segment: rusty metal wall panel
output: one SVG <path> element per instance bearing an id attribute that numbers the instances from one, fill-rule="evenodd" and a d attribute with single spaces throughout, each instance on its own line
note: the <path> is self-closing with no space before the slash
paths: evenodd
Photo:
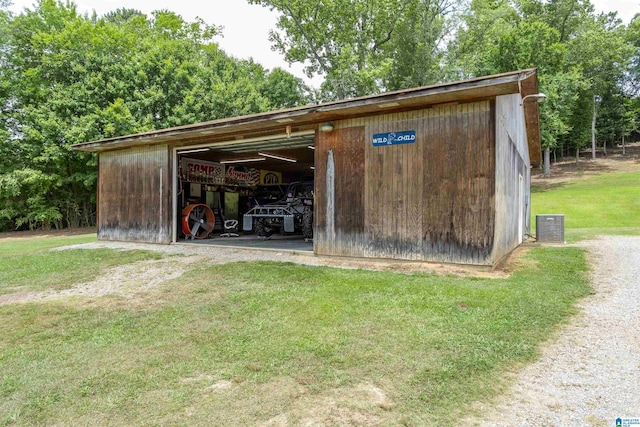
<path id="1" fill-rule="evenodd" d="M 158 145 L 107 152 L 99 154 L 98 207 L 98 238 L 102 240 L 113 240 L 158 243 L 171 243 L 171 176 L 170 153 L 167 145 Z"/>
<path id="2" fill-rule="evenodd" d="M 334 132 L 319 135 L 316 144 L 316 166 L 317 196 L 322 203 L 326 196 L 325 180 L 327 171 L 322 162 L 326 162 L 329 148 L 333 151 L 335 165 L 339 164 L 343 152 L 364 153 L 348 156 L 355 169 L 364 171 L 363 224 L 342 221 L 351 226 L 330 237 L 326 236 L 326 219 L 320 211 L 316 224 L 321 236 L 315 247 L 317 253 L 336 255 L 358 255 L 373 257 L 475 264 L 491 264 L 495 222 L 494 211 L 495 163 L 494 111 L 492 101 L 479 102 L 361 118 L 337 122 Z M 375 147 L 372 142 L 373 134 L 415 130 L 416 138 L 414 143 Z M 344 192 L 351 191 L 350 199 L 356 200 L 361 186 L 351 185 L 338 190 Z M 360 130 L 364 129 L 364 138 L 352 136 Z M 336 225 L 344 214 L 336 210 Z M 336 170 L 336 175 L 352 172 Z M 358 205 L 354 204 L 347 208 L 358 210 Z M 342 144 L 353 148 L 338 149 Z M 319 203 L 317 209 L 324 209 Z"/>

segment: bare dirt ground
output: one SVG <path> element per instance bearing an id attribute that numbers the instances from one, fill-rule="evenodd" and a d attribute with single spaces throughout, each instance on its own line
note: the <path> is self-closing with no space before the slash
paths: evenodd
<path id="1" fill-rule="evenodd" d="M 622 148 L 618 147 L 608 149 L 608 153 L 605 157 L 601 151 L 596 151 L 597 160 L 591 160 L 591 153 L 588 151 L 582 154 L 578 163 L 575 163 L 575 157 L 561 158 L 555 163 L 551 163 L 550 177 L 544 177 L 541 169 L 532 170 L 532 184 L 542 186 L 561 183 L 579 179 L 583 177 L 608 173 L 635 172 L 640 170 L 640 143 L 633 143 L 626 147 L 626 154 L 622 155 Z"/>
<path id="2" fill-rule="evenodd" d="M 96 233 L 96 227 L 87 227 L 85 228 L 70 228 L 58 230 L 53 229 L 51 230 L 34 230 L 22 231 L 0 232 L 0 241 L 3 241 L 15 239 L 32 238 L 59 236 L 66 236 L 88 234 Z"/>
<path id="3" fill-rule="evenodd" d="M 427 273 L 494 278 L 507 277 L 515 267 L 527 248 L 520 248 L 511 255 L 512 262 L 507 261 L 494 270 L 484 267 L 403 261 L 318 256 L 308 253 L 288 251 L 241 249 L 214 246 L 181 244 L 167 245 L 101 241 L 99 242 L 66 246 L 54 250 L 107 248 L 119 250 L 146 250 L 160 252 L 170 256 L 157 260 L 140 261 L 106 270 L 96 279 L 90 282 L 78 284 L 68 289 L 39 292 L 22 292 L 0 295 L 0 305 L 13 303 L 62 298 L 72 296 L 93 298 L 110 294 L 130 297 L 136 294 L 152 290 L 167 282 L 178 278 L 189 269 L 195 266 L 212 265 L 245 261 L 269 261 L 288 262 L 307 265 L 351 269 L 362 269 L 378 271 L 390 271 L 402 273 Z"/>
<path id="4" fill-rule="evenodd" d="M 153 290 L 161 285 L 179 277 L 196 263 L 203 261 L 202 257 L 192 256 L 194 257 L 171 257 L 154 260 L 141 261 L 104 270 L 99 277 L 92 281 L 77 284 L 67 289 L 59 290 L 50 290 L 38 292 L 17 292 L 0 295 L 0 306 L 15 303 L 35 301 L 42 301 L 72 297 L 82 297 L 90 299 L 107 295 L 114 295 L 126 297 L 130 297 Z"/>

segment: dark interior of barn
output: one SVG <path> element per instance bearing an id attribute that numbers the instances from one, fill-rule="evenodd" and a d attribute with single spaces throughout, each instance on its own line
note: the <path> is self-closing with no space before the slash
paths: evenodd
<path id="1" fill-rule="evenodd" d="M 177 194 L 178 240 L 194 243 L 218 244 L 229 246 L 288 248 L 312 250 L 314 156 L 314 132 L 308 132 L 301 135 L 286 135 L 183 148 L 177 151 L 178 190 Z"/>

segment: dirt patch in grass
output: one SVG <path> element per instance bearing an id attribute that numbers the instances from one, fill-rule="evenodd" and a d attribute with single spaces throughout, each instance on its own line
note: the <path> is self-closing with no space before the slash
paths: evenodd
<path id="1" fill-rule="evenodd" d="M 348 258 L 319 256 L 309 256 L 309 258 L 318 259 L 318 265 L 333 267 L 352 269 L 358 269 L 378 271 L 388 271 L 400 273 L 429 273 L 443 275 L 448 275 L 464 277 L 468 276 L 488 278 L 501 278 L 508 277 L 504 270 L 499 268 L 493 269 L 488 266 L 480 266 L 457 264 L 442 264 L 422 261 L 418 262 L 398 260 L 374 259 Z M 309 261 L 309 265 L 315 265 L 313 262 Z"/>
<path id="2" fill-rule="evenodd" d="M 71 297 L 81 297 L 87 299 L 83 304 L 93 304 L 95 298 L 107 296 L 126 299 L 128 306 L 153 306 L 161 303 L 163 293 L 168 291 L 161 286 L 179 278 L 187 271 L 198 265 L 207 265 L 211 266 L 241 261 L 268 261 L 291 262 L 298 264 L 348 269 L 357 269 L 377 271 L 388 271 L 408 274 L 419 273 L 429 273 L 447 276 L 497 279 L 506 278 L 522 264 L 523 255 L 527 249 L 522 247 L 518 248 L 494 269 L 484 266 L 459 265 L 393 260 L 329 257 L 298 253 L 234 249 L 201 246 L 197 247 L 185 245 L 161 245 L 115 242 L 97 242 L 57 248 L 53 250 L 106 248 L 120 250 L 150 250 L 170 255 L 161 259 L 140 261 L 104 270 L 95 280 L 78 284 L 68 289 L 36 292 L 22 292 L 18 289 L 12 293 L 0 295 L 0 305 L 39 301 L 46 301 Z M 100 306 L 121 305 L 121 301 L 104 301 Z"/>
<path id="3" fill-rule="evenodd" d="M 136 425 L 144 422 L 159 425 L 357 425 L 448 425 L 448 419 L 458 419 L 468 401 L 494 395 L 502 370 L 532 358 L 539 343 L 570 308 L 574 298 L 588 291 L 577 273 L 583 269 L 581 251 L 575 248 L 537 248 L 530 253 L 546 268 L 518 272 L 507 279 L 491 280 L 322 268 L 247 259 L 254 254 L 219 251 L 213 257 L 166 253 L 161 260 L 135 262 L 139 267 L 121 271 L 122 287 L 109 287 L 98 278 L 85 280 L 76 289 L 92 284 L 98 297 L 70 296 L 39 304 L 13 304 L 1 307 L 3 342 L 0 346 L 0 395 L 0 422 L 35 425 Z M 144 266 L 159 276 L 186 265 L 184 274 L 167 282 L 150 280 Z M 117 268 L 107 267 L 100 276 L 115 276 Z M 228 263 L 243 257 L 246 263 Z"/>
<path id="4" fill-rule="evenodd" d="M 82 228 L 70 228 L 58 230 L 32 230 L 22 231 L 0 232 L 0 241 L 16 239 L 22 239 L 38 237 L 59 237 L 92 234 L 96 233 L 96 227 L 84 227 Z"/>
<path id="5" fill-rule="evenodd" d="M 330 390 L 315 396 L 304 396 L 295 403 L 290 412 L 281 416 L 297 425 L 341 425 L 372 426 L 385 424 L 385 413 L 393 408 L 393 402 L 382 389 L 371 383 L 366 383 Z"/>
<path id="6" fill-rule="evenodd" d="M 494 272 L 497 274 L 502 274 L 505 278 L 516 271 L 530 268 L 532 269 L 537 267 L 538 263 L 534 258 L 526 256 L 532 248 L 540 246 L 539 244 L 531 243 L 525 243 L 515 249 L 496 265 Z"/>
<path id="7" fill-rule="evenodd" d="M 559 159 L 557 163 L 552 163 L 549 177 L 543 176 L 541 169 L 532 169 L 532 185 L 535 186 L 545 187 L 578 180 L 587 176 L 591 176 L 609 173 L 635 172 L 640 171 L 640 143 L 635 143 L 627 146 L 625 155 L 622 154 L 622 149 L 618 147 L 612 149 L 608 149 L 608 153 L 605 157 L 602 152 L 598 152 L 596 160 L 591 160 L 591 152 L 585 152 L 576 165 L 575 158 L 568 157 Z"/>
<path id="8" fill-rule="evenodd" d="M 317 392 L 307 386 L 296 381 L 289 377 L 275 378 L 263 384 L 239 383 L 228 380 L 213 380 L 212 376 L 206 375 L 197 378 L 185 379 L 200 389 L 200 405 L 191 406 L 185 410 L 185 415 L 194 420 L 199 420 L 202 412 L 207 412 L 203 402 L 224 402 L 227 410 L 237 402 L 256 401 L 256 406 L 266 406 L 273 410 L 259 410 L 254 415 L 253 425 L 269 427 L 297 425 L 306 426 L 330 425 L 335 426 L 373 426 L 386 425 L 398 414 L 390 414 L 395 405 L 383 389 L 371 383 L 365 383 L 333 388 Z M 224 426 L 228 420 L 223 419 L 218 420 Z M 232 411 L 223 411 L 226 416 Z M 256 424 L 255 419 L 260 420 Z"/>
<path id="9" fill-rule="evenodd" d="M 499 278 L 506 278 L 510 274 L 501 268 L 492 268 L 488 266 L 481 266 L 457 264 L 442 264 L 429 262 L 365 258 L 324 256 L 292 251 L 271 251 L 255 249 L 230 248 L 202 245 L 183 245 L 179 244 L 165 245 L 123 242 L 98 241 L 98 242 L 74 245 L 64 248 L 75 249 L 93 249 L 98 248 L 155 251 L 172 255 L 198 256 L 202 262 L 213 265 L 233 262 L 254 261 L 265 261 L 288 262 L 307 265 L 349 269 L 358 269 L 376 271 L 388 271 L 402 273 L 426 273 L 462 277 Z"/>
<path id="10" fill-rule="evenodd" d="M 50 290 L 39 292 L 22 292 L 0 295 L 0 305 L 24 302 L 43 301 L 72 297 L 94 298 L 109 295 L 124 297 L 133 302 L 143 294 L 155 289 L 161 285 L 178 278 L 195 263 L 202 260 L 198 257 L 170 257 L 157 260 L 146 260 L 107 269 L 95 280 L 79 284 L 68 289 L 56 290 Z"/>

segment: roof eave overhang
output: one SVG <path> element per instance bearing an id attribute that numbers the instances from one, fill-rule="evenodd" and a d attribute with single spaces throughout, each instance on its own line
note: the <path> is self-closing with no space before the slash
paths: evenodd
<path id="1" fill-rule="evenodd" d="M 411 89 L 316 105 L 312 105 L 284 110 L 223 119 L 143 133 L 77 144 L 72 147 L 80 151 L 99 152 L 148 145 L 170 143 L 177 146 L 198 143 L 239 139 L 260 135 L 283 133 L 286 127 L 300 129 L 314 127 L 323 122 L 421 108 L 427 108 L 442 104 L 468 102 L 481 99 L 491 99 L 497 96 L 520 92 L 523 97 L 533 88 L 533 81 L 537 92 L 537 77 L 536 70 L 532 69 L 456 82 Z M 535 120 L 536 132 L 529 133 L 530 122 L 527 122 L 527 132 L 532 163 L 536 153 L 534 140 L 537 134 L 538 148 L 539 153 L 539 134 L 537 108 L 537 103 L 527 103 L 534 104 L 535 110 L 529 105 L 525 106 L 525 117 L 529 120 Z"/>

